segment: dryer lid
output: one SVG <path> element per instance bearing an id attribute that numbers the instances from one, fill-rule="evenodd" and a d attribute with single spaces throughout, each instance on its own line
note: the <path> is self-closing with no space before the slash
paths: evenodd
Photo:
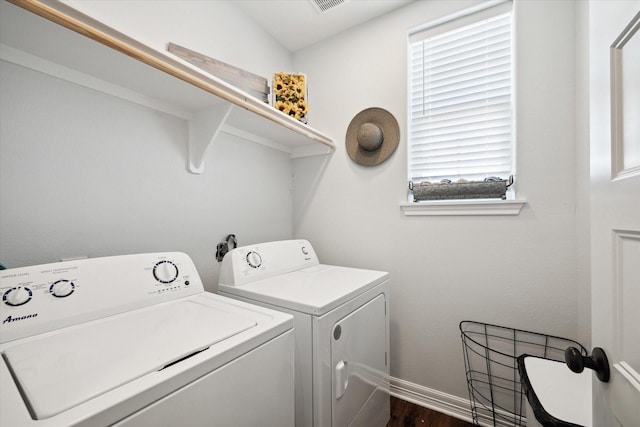
<path id="1" fill-rule="evenodd" d="M 9 348 L 4 351 L 4 358 L 21 390 L 26 403 L 34 418 L 43 419 L 56 415 L 100 395 L 155 371 L 255 326 L 254 320 L 218 310 L 191 300 L 184 300 L 173 303 L 142 309 L 50 334 L 45 337 Z"/>

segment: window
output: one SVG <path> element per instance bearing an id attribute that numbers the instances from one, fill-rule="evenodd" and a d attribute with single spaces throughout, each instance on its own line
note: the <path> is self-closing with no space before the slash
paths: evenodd
<path id="1" fill-rule="evenodd" d="M 511 2 L 493 2 L 432 23 L 409 33 L 409 139 L 408 160 L 409 180 L 415 184 L 423 181 L 438 182 L 445 180 L 481 181 L 491 177 L 507 180 L 514 172 L 513 139 Z"/>

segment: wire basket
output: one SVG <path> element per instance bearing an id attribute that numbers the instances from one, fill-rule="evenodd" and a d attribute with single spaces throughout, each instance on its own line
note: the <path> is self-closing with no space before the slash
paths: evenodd
<path id="1" fill-rule="evenodd" d="M 517 364 L 517 356 L 525 354 L 563 362 L 565 349 L 572 346 L 578 348 L 584 357 L 588 353 L 581 344 L 569 339 L 489 324 L 467 321 L 462 321 L 459 326 L 462 340 L 466 374 L 473 421 L 474 425 L 513 426 L 526 426 L 526 418 L 524 409 L 526 396 L 521 387 Z"/>

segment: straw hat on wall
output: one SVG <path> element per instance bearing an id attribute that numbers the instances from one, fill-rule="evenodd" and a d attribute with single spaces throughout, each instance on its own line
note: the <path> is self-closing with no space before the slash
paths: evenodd
<path id="1" fill-rule="evenodd" d="M 374 107 L 365 109 L 356 115 L 349 124 L 346 134 L 346 148 L 350 158 L 355 162 L 364 166 L 374 166 L 383 162 L 395 151 L 398 146 L 400 137 L 400 132 L 398 123 L 394 116 L 389 112 L 381 108 Z"/>

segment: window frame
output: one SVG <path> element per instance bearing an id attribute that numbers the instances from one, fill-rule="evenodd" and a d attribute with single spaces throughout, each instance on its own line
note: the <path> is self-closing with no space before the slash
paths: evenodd
<path id="1" fill-rule="evenodd" d="M 505 12 L 505 7 L 511 14 L 511 86 L 510 90 L 511 102 L 510 124 L 511 128 L 510 154 L 511 158 L 511 176 L 515 175 L 516 165 L 516 156 L 515 143 L 516 137 L 515 114 L 515 89 L 516 85 L 515 76 L 515 31 L 514 18 L 515 12 L 512 0 L 493 0 L 462 10 L 411 29 L 407 33 L 407 103 L 408 111 L 407 118 L 408 142 L 407 153 L 407 180 L 411 181 L 411 153 L 410 149 L 412 124 L 411 110 L 412 70 L 412 44 L 420 37 L 418 34 L 440 27 L 434 31 L 447 32 L 486 18 L 481 15 L 496 16 Z M 516 200 L 513 185 L 507 192 L 507 200 L 495 199 L 457 199 L 414 201 L 411 191 L 407 189 L 407 203 L 401 203 L 401 208 L 406 216 L 421 215 L 517 215 L 525 204 L 525 200 Z"/>

